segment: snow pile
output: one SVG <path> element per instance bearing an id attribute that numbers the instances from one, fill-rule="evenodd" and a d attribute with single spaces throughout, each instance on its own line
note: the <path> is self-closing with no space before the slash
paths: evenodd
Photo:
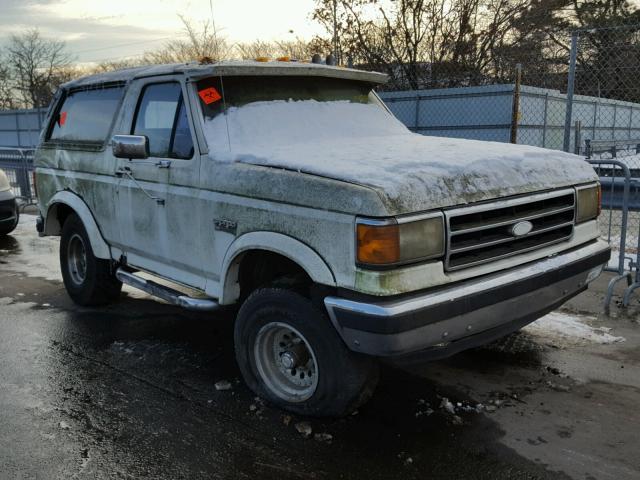
<path id="1" fill-rule="evenodd" d="M 369 186 L 378 190 L 387 203 L 402 211 L 412 211 L 465 203 L 567 185 L 595 179 L 593 169 L 585 162 L 572 155 L 529 146 L 425 136 L 412 133 L 399 121 L 375 104 L 362 104 L 343 101 L 325 102 L 308 100 L 257 102 L 228 109 L 227 113 L 205 121 L 205 133 L 213 160 L 225 162 L 239 162 L 285 168 Z"/>
<path id="2" fill-rule="evenodd" d="M 624 337 L 613 336 L 609 333 L 612 329 L 605 327 L 592 327 L 583 321 L 594 321 L 595 317 L 577 316 L 559 312 L 552 312 L 522 329 L 528 334 L 550 340 L 554 343 L 558 342 L 565 344 L 576 345 L 592 343 L 599 344 L 611 344 L 625 341 Z"/>

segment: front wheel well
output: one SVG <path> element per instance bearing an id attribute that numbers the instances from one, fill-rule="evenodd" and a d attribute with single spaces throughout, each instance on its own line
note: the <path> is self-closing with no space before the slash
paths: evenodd
<path id="1" fill-rule="evenodd" d="M 254 290 L 261 287 L 279 282 L 290 285 L 294 285 L 307 287 L 314 283 L 304 268 L 292 260 L 280 254 L 274 252 L 263 250 L 251 250 L 243 254 L 239 261 L 238 278 L 238 282 L 240 290 L 240 300 L 242 301 L 248 297 Z"/>

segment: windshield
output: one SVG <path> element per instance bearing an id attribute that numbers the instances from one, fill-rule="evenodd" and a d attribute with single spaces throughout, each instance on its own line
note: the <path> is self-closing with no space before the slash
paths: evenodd
<path id="1" fill-rule="evenodd" d="M 222 112 L 225 104 L 227 108 L 232 107 L 239 107 L 254 102 L 280 100 L 293 101 L 314 100 L 323 102 L 330 101 L 345 101 L 364 104 L 371 102 L 370 92 L 372 88 L 370 84 L 334 78 L 310 77 L 256 76 L 226 77 L 212 77 L 198 82 L 197 86 L 205 118 L 212 118 Z"/>
<path id="2" fill-rule="evenodd" d="M 204 119 L 204 131 L 211 152 L 250 150 L 257 145 L 289 145 L 312 142 L 333 141 L 338 139 L 406 133 L 407 129 L 391 115 L 372 91 L 372 85 L 365 82 L 323 77 L 245 76 L 240 77 L 226 76 L 208 78 L 197 83 L 197 89 Z"/>

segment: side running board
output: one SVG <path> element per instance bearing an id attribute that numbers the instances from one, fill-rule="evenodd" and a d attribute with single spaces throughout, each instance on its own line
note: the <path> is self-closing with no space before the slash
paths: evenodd
<path id="1" fill-rule="evenodd" d="M 174 289 L 140 277 L 121 268 L 116 269 L 116 278 L 125 284 L 143 291 L 151 295 L 159 298 L 171 304 L 179 306 L 189 310 L 200 311 L 212 311 L 220 308 L 219 303 L 211 299 L 190 297 Z"/>

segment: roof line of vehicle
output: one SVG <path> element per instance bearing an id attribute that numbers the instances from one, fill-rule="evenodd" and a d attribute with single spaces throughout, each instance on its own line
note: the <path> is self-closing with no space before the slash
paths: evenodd
<path id="1" fill-rule="evenodd" d="M 387 74 L 331 66 L 298 62 L 228 62 L 224 63 L 204 64 L 193 63 L 153 65 L 131 68 L 87 76 L 73 80 L 62 85 L 65 90 L 80 87 L 86 87 L 117 82 L 127 82 L 135 79 L 178 74 L 183 74 L 193 80 L 213 75 L 232 76 L 295 76 L 339 78 L 376 84 L 385 83 L 388 79 Z"/>

